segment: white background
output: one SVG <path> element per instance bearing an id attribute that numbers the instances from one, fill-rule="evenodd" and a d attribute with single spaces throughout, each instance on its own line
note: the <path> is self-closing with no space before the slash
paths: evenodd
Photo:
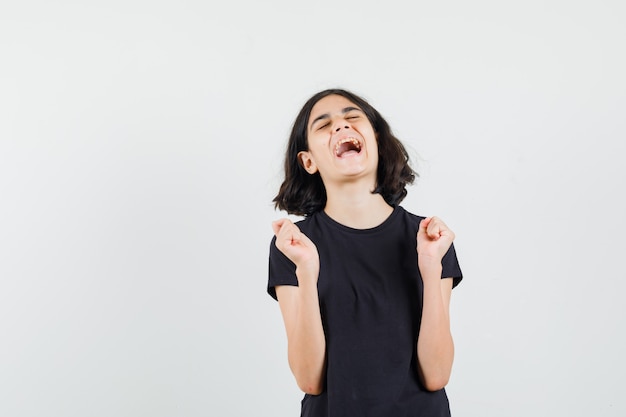
<path id="1" fill-rule="evenodd" d="M 271 202 L 281 181 L 283 151 L 292 122 L 303 102 L 320 89 L 341 86 L 363 96 L 383 114 L 409 150 L 420 176 L 402 206 L 420 215 L 439 215 L 457 232 L 457 253 L 466 279 L 453 292 L 452 323 L 457 352 L 448 392 L 453 416 L 625 416 L 624 270 L 626 115 L 626 7 L 622 1 L 537 1 L 347 2 L 247 1 L 127 1 L 2 1 L 0 18 L 0 416 L 186 416 L 297 416 L 301 397 L 287 366 L 285 335 L 277 304 L 265 293 L 271 220 L 285 215 L 274 210 Z"/>

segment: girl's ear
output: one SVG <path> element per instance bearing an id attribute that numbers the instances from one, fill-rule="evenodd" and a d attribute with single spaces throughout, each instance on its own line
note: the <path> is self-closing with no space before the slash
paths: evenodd
<path id="1" fill-rule="evenodd" d="M 316 165 L 311 155 L 308 151 L 300 151 L 298 154 L 298 160 L 301 165 L 309 174 L 313 174 L 317 172 L 318 170 Z"/>

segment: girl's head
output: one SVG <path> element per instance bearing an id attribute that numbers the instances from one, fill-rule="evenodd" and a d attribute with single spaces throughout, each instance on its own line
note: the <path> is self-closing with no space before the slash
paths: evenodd
<path id="1" fill-rule="evenodd" d="M 416 174 L 410 166 L 408 154 L 400 141 L 394 137 L 388 124 L 378 111 L 362 98 L 348 91 L 340 89 L 328 89 L 320 92 L 311 97 L 304 105 L 295 119 L 289 139 L 284 163 L 285 177 L 278 193 L 274 199 L 275 207 L 291 214 L 306 216 L 323 209 L 326 203 L 326 190 L 319 172 L 309 173 L 302 164 L 302 160 L 299 155 L 303 152 L 309 151 L 308 134 L 311 121 L 310 118 L 312 109 L 319 101 L 328 96 L 335 95 L 343 97 L 364 113 L 375 133 L 377 142 L 378 154 L 378 164 L 376 178 L 376 183 L 373 193 L 379 193 L 389 205 L 395 206 L 400 203 L 407 194 L 406 185 L 413 182 Z"/>

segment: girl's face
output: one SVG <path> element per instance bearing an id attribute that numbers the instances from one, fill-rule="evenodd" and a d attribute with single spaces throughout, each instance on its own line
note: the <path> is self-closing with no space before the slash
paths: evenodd
<path id="1" fill-rule="evenodd" d="M 329 182 L 344 182 L 364 178 L 371 180 L 375 185 L 378 162 L 378 150 L 376 134 L 365 113 L 356 105 L 343 96 L 331 95 L 323 98 L 315 104 L 312 109 L 307 128 L 309 150 L 300 152 L 298 157 L 304 168 L 311 174 L 319 171 L 324 183 L 328 188 Z"/>

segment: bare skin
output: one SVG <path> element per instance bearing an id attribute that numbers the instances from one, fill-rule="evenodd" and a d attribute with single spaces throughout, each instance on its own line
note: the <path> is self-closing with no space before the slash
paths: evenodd
<path id="1" fill-rule="evenodd" d="M 382 223 L 393 210 L 380 195 L 370 193 L 375 188 L 378 153 L 375 132 L 362 111 L 344 97 L 331 95 L 320 100 L 312 109 L 308 129 L 309 150 L 298 154 L 302 165 L 310 174 L 320 172 L 327 194 L 327 203 L 324 210 L 331 218 L 349 227 L 362 229 L 374 227 Z M 277 286 L 276 291 L 287 335 L 289 365 L 300 388 L 306 393 L 317 395 L 323 390 L 326 342 L 321 319 L 317 286 L 319 271 L 319 255 L 314 243 L 299 230 L 289 219 L 283 218 L 272 223 L 277 248 L 295 264 L 299 286 Z M 419 375 L 426 390 L 439 390 L 446 385 L 450 377 L 455 348 L 450 331 L 449 308 L 453 279 L 441 279 L 442 266 L 441 261 L 454 239 L 454 234 L 437 216 L 422 220 L 417 235 L 418 266 L 424 283 L 424 299 L 421 326 L 417 344 Z M 337 154 L 338 142 L 351 138 L 360 143 L 361 151 L 340 158 Z"/>

